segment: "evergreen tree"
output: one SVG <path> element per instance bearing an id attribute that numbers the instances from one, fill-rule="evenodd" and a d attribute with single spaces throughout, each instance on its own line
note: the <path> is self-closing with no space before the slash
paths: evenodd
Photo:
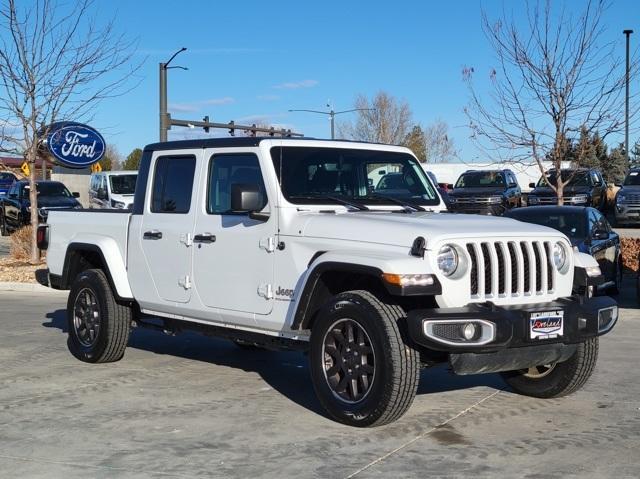
<path id="1" fill-rule="evenodd" d="M 608 183 L 612 184 L 617 183 L 621 183 L 624 179 L 627 169 L 627 161 L 623 142 L 617 148 L 612 149 L 605 162 L 600 165 L 603 176 Z"/>
<path id="2" fill-rule="evenodd" d="M 138 170 L 142 154 L 142 149 L 136 148 L 128 155 L 126 159 L 122 165 L 122 170 Z"/>
<path id="3" fill-rule="evenodd" d="M 600 162 L 596 152 L 596 149 L 594 143 L 595 137 L 592 139 L 587 128 L 583 125 L 581 128 L 579 140 L 572 148 L 573 154 L 573 161 L 576 167 L 595 168 L 600 167 Z"/>
<path id="4" fill-rule="evenodd" d="M 403 145 L 412 150 L 420 162 L 426 162 L 427 158 L 426 149 L 426 139 L 424 131 L 420 125 L 414 125 L 410 132 L 406 136 L 403 142 Z"/>
<path id="5" fill-rule="evenodd" d="M 640 162 L 640 140 L 637 140 L 633 146 L 630 152 L 630 162 L 637 166 Z"/>
<path id="6" fill-rule="evenodd" d="M 598 160 L 599 165 L 602 169 L 603 164 L 606 163 L 608 155 L 607 149 L 608 149 L 606 144 L 600 136 L 597 130 L 593 135 L 592 139 L 592 143 L 594 148 L 595 154 Z"/>

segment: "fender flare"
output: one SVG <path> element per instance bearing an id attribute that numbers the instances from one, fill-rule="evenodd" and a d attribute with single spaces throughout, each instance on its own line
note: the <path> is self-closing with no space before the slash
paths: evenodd
<path id="1" fill-rule="evenodd" d="M 133 295 L 127 277 L 127 273 L 124 262 L 117 246 L 113 240 L 107 239 L 103 239 L 100 244 L 77 242 L 72 242 L 67 246 L 61 280 L 61 285 L 62 289 L 68 289 L 75 277 L 71 277 L 73 272 L 73 263 L 76 253 L 85 252 L 90 252 L 98 255 L 102 263 L 104 272 L 116 297 L 121 300 L 133 300 Z"/>
<path id="2" fill-rule="evenodd" d="M 310 310 L 320 279 L 325 272 L 339 272 L 352 273 L 370 277 L 380 282 L 388 294 L 395 296 L 434 296 L 442 294 L 442 287 L 436 275 L 433 275 L 435 283 L 429 286 L 411 287 L 403 287 L 387 284 L 382 278 L 382 273 L 414 274 L 418 273 L 432 274 L 424 260 L 407 255 L 406 257 L 392 256 L 385 257 L 365 256 L 360 252 L 318 252 L 312 258 L 306 273 L 302 280 L 303 285 L 296 302 L 291 329 L 303 329 L 316 309 Z"/>

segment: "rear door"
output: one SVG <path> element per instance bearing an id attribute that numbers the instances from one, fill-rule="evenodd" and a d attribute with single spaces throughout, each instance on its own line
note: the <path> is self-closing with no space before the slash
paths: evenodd
<path id="1" fill-rule="evenodd" d="M 144 215 L 134 220 L 142 222 L 134 228 L 132 223 L 131 233 L 130 244 L 137 243 L 137 249 L 144 259 L 145 267 L 131 275 L 134 294 L 150 309 L 150 304 L 187 303 L 191 296 L 191 235 L 194 226 L 196 193 L 193 188 L 198 182 L 197 156 L 202 153 L 191 154 L 164 152 L 155 152 L 150 167 L 148 192 L 146 196 Z M 132 248 L 130 255 L 135 255 L 137 251 Z"/>

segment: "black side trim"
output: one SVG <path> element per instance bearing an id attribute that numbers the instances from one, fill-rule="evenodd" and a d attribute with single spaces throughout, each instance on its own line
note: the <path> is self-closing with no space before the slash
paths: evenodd
<path id="1" fill-rule="evenodd" d="M 136 184 L 132 214 L 137 215 L 142 215 L 144 210 L 144 202 L 146 195 L 151 159 L 152 155 L 152 151 L 145 148 L 140 162 Z"/>
<path id="2" fill-rule="evenodd" d="M 119 301 L 131 301 L 131 298 L 123 298 L 119 296 L 109 269 L 108 269 L 106 260 L 101 250 L 97 245 L 85 243 L 70 243 L 68 246 L 63 267 L 63 271 L 59 283 L 59 289 L 65 290 L 70 289 L 71 283 L 75 279 L 75 275 L 72 274 L 76 265 L 73 263 L 77 257 L 76 253 L 89 252 L 95 253 L 99 256 L 103 266 L 103 270 L 108 280 L 113 293 Z"/>
<path id="3" fill-rule="evenodd" d="M 49 283 L 52 289 L 64 289 L 61 287 L 62 283 L 62 276 L 60 275 L 53 274 L 49 273 Z"/>
<path id="4" fill-rule="evenodd" d="M 360 265 L 346 263 L 332 262 L 326 262 L 318 265 L 312 270 L 308 277 L 300 296 L 292 325 L 292 329 L 304 329 L 304 327 L 314 312 L 309 310 L 310 305 L 319 280 L 323 273 L 330 271 L 338 271 L 363 274 L 381 279 L 382 271 L 378 268 Z"/>
<path id="5" fill-rule="evenodd" d="M 316 309 L 311 307 L 313 303 L 313 297 L 317 290 L 320 277 L 326 272 L 340 272 L 361 274 L 379 280 L 389 294 L 396 296 L 432 296 L 442 294 L 442 286 L 434 275 L 434 284 L 429 286 L 407 286 L 403 287 L 386 283 L 382 278 L 382 272 L 379 268 L 348 263 L 332 262 L 326 262 L 318 265 L 312 270 L 301 293 L 295 314 L 292 329 L 304 329 Z M 318 252 L 311 261 L 311 263 L 324 252 Z"/>

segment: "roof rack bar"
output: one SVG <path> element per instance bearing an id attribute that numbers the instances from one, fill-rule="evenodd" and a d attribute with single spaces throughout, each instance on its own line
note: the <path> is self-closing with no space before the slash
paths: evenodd
<path id="1" fill-rule="evenodd" d="M 255 126 L 255 124 L 251 125 L 242 125 L 236 124 L 232 121 L 228 123 L 219 123 L 204 121 L 183 120 L 170 118 L 168 123 L 172 126 L 178 126 L 192 128 L 200 128 L 207 129 L 211 128 L 228 129 L 231 136 L 234 136 L 235 130 L 245 131 L 250 133 L 254 137 L 258 132 L 262 133 L 266 133 L 270 136 L 293 137 L 303 137 L 303 134 L 294 132 L 290 129 L 277 129 L 273 127 L 267 128 Z"/>

